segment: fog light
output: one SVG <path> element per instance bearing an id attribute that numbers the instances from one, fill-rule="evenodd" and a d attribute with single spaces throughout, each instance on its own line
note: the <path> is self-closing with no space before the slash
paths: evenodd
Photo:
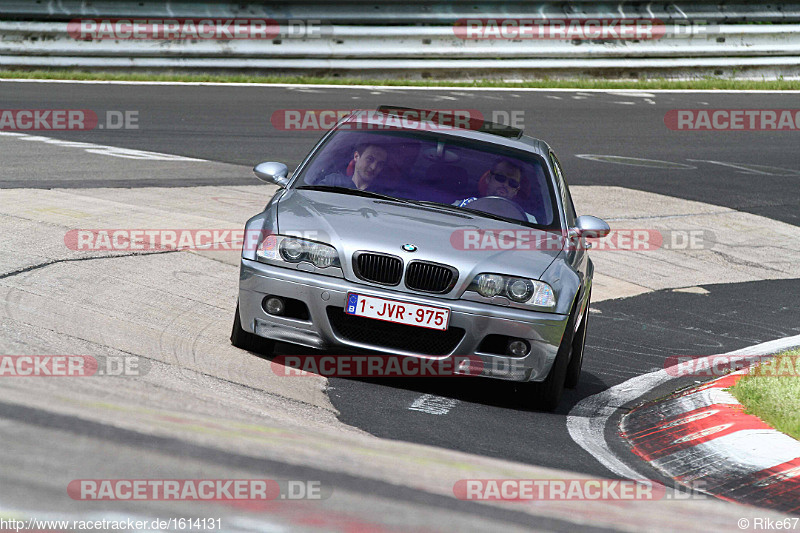
<path id="1" fill-rule="evenodd" d="M 509 343 L 507 349 L 507 354 L 517 357 L 521 357 L 527 354 L 529 350 L 529 346 L 527 342 L 520 340 L 514 340 Z"/>
<path id="2" fill-rule="evenodd" d="M 265 309 L 268 314 L 273 315 L 283 315 L 285 310 L 285 306 L 283 300 L 277 297 L 269 297 L 265 303 Z"/>

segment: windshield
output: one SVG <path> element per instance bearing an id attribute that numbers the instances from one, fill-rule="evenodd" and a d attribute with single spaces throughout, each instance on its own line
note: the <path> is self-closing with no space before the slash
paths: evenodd
<path id="1" fill-rule="evenodd" d="M 419 202 L 432 202 L 473 212 L 485 213 L 528 226 L 546 229 L 560 229 L 560 224 L 551 182 L 544 162 L 538 155 L 479 142 L 420 132 L 381 132 L 337 131 L 323 144 L 292 187 L 344 192 L 341 188 L 353 189 Z"/>

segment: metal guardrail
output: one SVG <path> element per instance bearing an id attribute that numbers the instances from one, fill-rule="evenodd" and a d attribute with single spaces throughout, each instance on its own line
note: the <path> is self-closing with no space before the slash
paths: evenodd
<path id="1" fill-rule="evenodd" d="M 535 16 L 547 18 L 582 17 L 658 18 L 662 20 L 704 20 L 710 23 L 755 22 L 800 22 L 800 3 L 766 3 L 743 0 L 697 0 L 685 2 L 675 2 L 660 0 L 645 2 L 573 0 L 567 1 L 450 0 L 435 2 L 428 0 L 269 0 L 258 2 L 214 0 L 92 0 L 3 0 L 0 4 L 0 18 L 30 20 L 66 20 L 79 17 L 129 17 L 135 14 L 140 17 L 264 17 L 278 20 L 314 18 L 337 24 L 450 24 L 462 18 L 483 17 L 502 17 L 521 18 Z"/>
<path id="2" fill-rule="evenodd" d="M 456 36 L 452 27 L 354 26 L 327 26 L 322 35 L 309 38 L 290 38 L 270 40 L 231 40 L 227 41 L 195 40 L 150 41 L 142 40 L 119 40 L 81 41 L 68 36 L 66 23 L 0 22 L 0 52 L 3 56 L 124 57 L 198 58 L 203 57 L 232 58 L 383 59 L 459 59 L 588 58 L 742 56 L 775 56 L 800 55 L 800 25 L 733 25 L 711 26 L 691 36 L 666 34 L 660 39 L 635 41 L 584 41 L 579 44 L 562 40 L 466 40 Z"/>
<path id="3" fill-rule="evenodd" d="M 444 4 L 386 1 L 379 3 L 351 1 L 336 4 L 312 2 L 248 5 L 221 2 L 200 4 L 178 1 L 164 3 L 51 0 L 40 4 L 18 0 L 6 0 L 0 7 L 0 68 L 72 68 L 213 71 L 271 73 L 395 74 L 451 77 L 512 76 L 578 74 L 606 76 L 731 74 L 800 77 L 800 4 L 773 4 L 769 7 L 750 3 L 698 2 L 685 5 L 654 2 L 631 6 L 624 3 L 511 3 L 454 1 Z M 77 40 L 67 32 L 68 20 L 83 18 L 114 18 L 127 16 L 131 18 L 264 18 L 281 21 L 292 20 L 319 21 L 320 31 L 312 36 L 255 40 Z M 655 18 L 665 22 L 666 34 L 655 40 L 467 40 L 456 35 L 454 22 L 467 18 L 585 18 Z M 702 26 L 669 25 L 669 21 L 706 21 Z M 15 20 L 24 15 L 38 20 Z M 717 24 L 722 21 L 740 21 L 736 24 Z M 772 23 L 749 24 L 746 20 Z"/>

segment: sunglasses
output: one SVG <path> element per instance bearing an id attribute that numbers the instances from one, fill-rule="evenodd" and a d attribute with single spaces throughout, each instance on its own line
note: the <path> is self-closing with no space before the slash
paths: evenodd
<path id="1" fill-rule="evenodd" d="M 509 187 L 516 189 L 520 187 L 520 181 L 506 176 L 502 174 L 491 172 L 490 174 L 492 178 L 501 184 L 505 183 L 507 179 Z"/>

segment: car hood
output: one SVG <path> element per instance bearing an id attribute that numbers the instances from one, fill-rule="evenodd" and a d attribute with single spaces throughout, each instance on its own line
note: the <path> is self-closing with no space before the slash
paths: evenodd
<path id="1" fill-rule="evenodd" d="M 462 213 L 377 199 L 328 192 L 292 189 L 286 191 L 278 203 L 278 232 L 282 234 L 298 234 L 306 238 L 332 244 L 340 253 L 346 278 L 360 282 L 353 273 L 351 264 L 353 252 L 361 250 L 374 251 L 399 256 L 406 262 L 415 259 L 447 264 L 459 269 L 459 286 L 481 272 L 491 272 L 538 279 L 561 251 L 563 240 L 560 235 L 507 222 L 485 218 L 466 212 Z M 403 250 L 405 244 L 415 245 L 416 249 L 412 254 Z"/>

